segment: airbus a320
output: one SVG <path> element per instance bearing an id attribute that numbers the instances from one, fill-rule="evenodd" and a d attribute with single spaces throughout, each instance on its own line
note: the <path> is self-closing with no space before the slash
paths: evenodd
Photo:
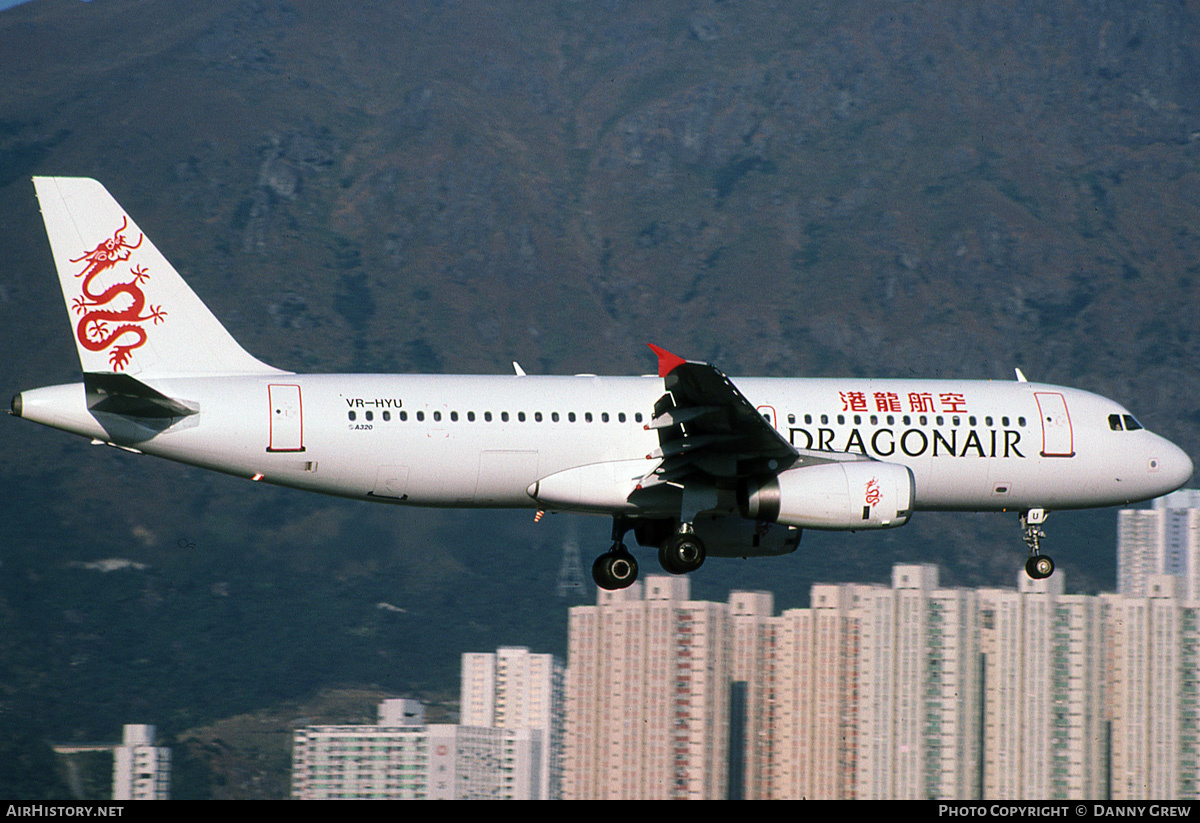
<path id="1" fill-rule="evenodd" d="M 103 186 L 91 179 L 38 177 L 34 181 L 81 363 L 83 381 L 23 391 L 12 399 L 11 414 L 118 447 L 259 481 L 362 500 L 411 506 L 522 508 L 611 516 L 612 546 L 593 563 L 593 578 L 602 589 L 621 589 L 636 581 L 639 566 L 624 541 L 631 531 L 670 574 L 692 573 L 710 556 L 772 556 L 795 551 L 803 529 L 858 531 L 899 527 L 917 511 L 1016 511 L 1030 552 L 1025 571 L 1035 579 L 1051 575 L 1055 564 L 1042 549 L 1042 523 L 1050 510 L 1111 506 L 1149 499 L 1177 489 L 1192 476 L 1192 461 L 1179 447 L 1147 430 L 1121 404 L 1089 392 L 1017 379 L 1010 382 L 959 380 L 729 378 L 710 363 L 688 361 L 656 346 L 657 374 L 628 377 L 526 375 L 516 364 L 513 375 L 293 374 L 260 362 L 239 345 Z"/>

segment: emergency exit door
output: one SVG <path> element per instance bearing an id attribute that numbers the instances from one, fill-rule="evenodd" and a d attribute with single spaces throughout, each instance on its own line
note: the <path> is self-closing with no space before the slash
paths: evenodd
<path id="1" fill-rule="evenodd" d="M 270 428 L 268 452 L 304 452 L 301 392 L 299 385 L 272 384 L 268 386 L 269 397 Z"/>
<path id="2" fill-rule="evenodd" d="M 1064 396 L 1056 392 L 1036 392 L 1035 396 L 1040 412 L 1043 437 L 1042 456 L 1060 456 L 1069 457 L 1074 455 L 1073 444 L 1073 432 Z"/>

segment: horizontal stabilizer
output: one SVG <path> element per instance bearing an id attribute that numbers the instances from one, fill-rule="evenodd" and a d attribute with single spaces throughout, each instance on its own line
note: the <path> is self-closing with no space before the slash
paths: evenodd
<path id="1" fill-rule="evenodd" d="M 185 417 L 197 413 L 199 409 L 179 400 L 169 397 L 128 375 L 113 373 L 86 373 L 84 377 L 85 391 L 89 410 L 137 418 L 159 419 Z"/>

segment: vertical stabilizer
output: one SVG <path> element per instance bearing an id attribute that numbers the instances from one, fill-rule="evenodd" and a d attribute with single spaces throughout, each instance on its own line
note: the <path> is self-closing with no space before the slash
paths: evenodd
<path id="1" fill-rule="evenodd" d="M 83 178 L 37 177 L 33 179 L 84 373 L 113 372 L 149 377 L 279 373 L 244 351 L 104 187 L 95 180 Z"/>

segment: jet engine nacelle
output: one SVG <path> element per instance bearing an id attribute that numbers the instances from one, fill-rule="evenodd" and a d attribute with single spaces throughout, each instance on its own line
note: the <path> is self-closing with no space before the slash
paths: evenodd
<path id="1" fill-rule="evenodd" d="M 873 461 L 841 462 L 790 469 L 768 478 L 746 481 L 739 491 L 739 505 L 743 516 L 750 519 L 806 528 L 835 530 L 878 529 L 903 525 L 909 520 L 914 503 L 914 480 L 911 470 L 901 464 Z"/>

